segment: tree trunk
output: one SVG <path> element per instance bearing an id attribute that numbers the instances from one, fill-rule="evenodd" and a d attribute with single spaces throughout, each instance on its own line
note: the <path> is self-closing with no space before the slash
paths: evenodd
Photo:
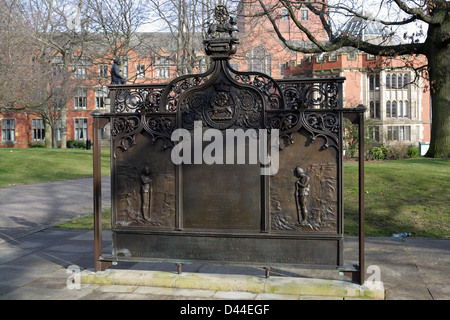
<path id="1" fill-rule="evenodd" d="M 45 136 L 45 141 L 44 139 L 45 147 L 48 148 L 52 148 L 52 129 L 50 125 L 47 120 L 44 120 Z"/>
<path id="2" fill-rule="evenodd" d="M 61 149 L 63 149 L 67 148 L 67 116 L 66 111 L 67 106 L 65 105 L 61 107 Z"/>
<path id="3" fill-rule="evenodd" d="M 450 91 L 450 45 L 443 42 L 442 38 L 450 32 L 450 22 L 446 21 L 441 25 L 435 27 L 430 25 L 427 39 L 431 40 L 428 46 L 427 58 L 428 60 L 431 101 L 432 105 L 431 130 L 431 137 L 430 146 L 426 156 L 436 158 L 450 158 L 450 101 L 449 97 Z"/>

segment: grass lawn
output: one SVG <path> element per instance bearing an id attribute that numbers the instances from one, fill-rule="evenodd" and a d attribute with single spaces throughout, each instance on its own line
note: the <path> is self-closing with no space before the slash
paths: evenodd
<path id="1" fill-rule="evenodd" d="M 417 237 L 429 237 L 450 238 L 450 160 L 438 159 L 419 158 L 377 162 L 365 162 L 365 224 L 366 236 L 385 236 L 390 237 L 394 233 L 408 232 Z M 0 149 L 0 187 L 6 187 L 11 185 L 47 181 L 88 177 L 92 176 L 92 150 L 66 149 L 37 149 Z M 344 199 L 345 235 L 358 235 L 358 163 L 344 163 Z M 89 216 L 70 221 L 62 227 L 68 228 L 93 228 L 93 217 Z M 105 148 L 102 152 L 102 174 L 109 174 L 109 149 Z M 110 222 L 110 210 L 105 210 L 103 219 L 106 227 Z"/>
<path id="2" fill-rule="evenodd" d="M 55 226 L 55 228 L 80 229 L 83 229 L 90 230 L 94 228 L 94 217 L 93 215 L 89 215 L 87 216 L 79 217 L 79 218 L 72 220 L 66 222 L 59 225 Z M 105 230 L 110 230 L 111 228 L 111 209 L 109 208 L 102 211 L 102 229 Z"/>
<path id="3" fill-rule="evenodd" d="M 407 232 L 417 237 L 435 237 L 450 238 L 450 160 L 440 159 L 419 158 L 380 162 L 365 162 L 365 228 L 366 236 L 391 236 L 395 233 Z M 358 163 L 345 163 L 344 168 L 344 201 L 345 233 L 349 235 L 356 235 L 358 231 Z"/>
<path id="4" fill-rule="evenodd" d="M 49 181 L 72 179 L 88 177 L 92 177 L 93 173 L 93 150 L 69 149 L 55 149 L 37 148 L 17 149 L 0 149 L 0 187 L 5 187 L 13 185 Z M 106 148 L 102 150 L 102 174 L 109 174 L 109 149 Z"/>

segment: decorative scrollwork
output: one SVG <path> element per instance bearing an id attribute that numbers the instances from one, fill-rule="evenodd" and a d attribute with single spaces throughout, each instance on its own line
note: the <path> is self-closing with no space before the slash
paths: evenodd
<path id="1" fill-rule="evenodd" d="M 115 90 L 115 99 L 113 107 L 113 113 L 150 113 L 159 112 L 159 106 L 162 93 L 165 88 L 145 87 L 143 88 L 139 87 L 137 88 L 133 88 L 119 89 Z"/>
<path id="2" fill-rule="evenodd" d="M 325 149 L 329 147 L 336 147 L 339 151 L 340 131 L 341 130 L 340 123 L 340 118 L 339 113 L 305 113 L 302 120 L 303 125 L 312 135 L 313 142 L 319 136 L 324 138 L 325 142 L 321 149 Z"/>
<path id="3" fill-rule="evenodd" d="M 290 112 L 279 112 L 272 114 L 268 117 L 268 130 L 274 129 L 278 129 L 280 138 L 285 138 L 291 142 L 289 143 L 293 143 L 292 133 L 299 130 L 301 126 L 301 115 L 297 112 L 294 111 Z"/>
<path id="4" fill-rule="evenodd" d="M 183 77 L 179 78 L 170 85 L 169 86 L 164 103 L 167 111 L 172 112 L 176 112 L 178 108 L 179 99 L 181 94 L 192 87 L 199 86 L 205 83 L 208 79 L 208 74 L 204 74 L 197 76 Z"/>
<path id="5" fill-rule="evenodd" d="M 297 83 L 299 82 L 284 82 L 280 84 L 286 104 L 287 109 L 314 109 L 318 108 L 323 109 L 334 109 L 340 107 L 342 103 L 339 99 L 339 85 L 335 82 L 326 82 L 310 80 L 312 81 Z"/>
<path id="6" fill-rule="evenodd" d="M 146 132 L 152 137 L 152 142 L 154 143 L 160 138 L 163 142 L 162 150 L 164 150 L 175 146 L 171 140 L 171 135 L 176 128 L 175 117 L 156 115 L 154 115 L 140 115 L 114 118 L 112 125 L 111 133 L 114 143 L 115 148 L 118 148 L 123 151 L 126 151 L 133 147 L 136 143 L 136 136 L 144 130 Z"/>
<path id="7" fill-rule="evenodd" d="M 115 146 L 123 151 L 127 150 L 135 145 L 135 138 L 137 134 L 141 131 L 141 120 L 139 116 L 130 116 L 124 117 L 115 118 L 112 123 L 111 134 Z"/>
<path id="8" fill-rule="evenodd" d="M 270 110 L 275 110 L 283 108 L 284 103 L 283 100 L 282 92 L 276 81 L 270 77 L 264 74 L 255 72 L 239 72 L 229 67 L 228 72 L 233 76 L 234 80 L 242 84 L 249 85 L 253 87 L 262 93 L 268 100 L 268 105 Z"/>
<path id="9" fill-rule="evenodd" d="M 154 143 L 159 139 L 163 141 L 162 149 L 165 150 L 174 146 L 172 139 L 171 141 L 171 136 L 176 127 L 174 118 L 165 117 L 157 115 L 151 115 L 153 116 L 144 117 L 143 126 L 144 130 L 152 136 L 152 142 Z"/>

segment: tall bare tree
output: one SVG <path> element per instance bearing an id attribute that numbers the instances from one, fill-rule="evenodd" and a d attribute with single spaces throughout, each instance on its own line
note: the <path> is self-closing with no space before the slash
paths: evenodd
<path id="1" fill-rule="evenodd" d="M 427 157 L 450 157 L 450 110 L 449 106 L 450 80 L 450 2 L 443 0 L 379 0 L 368 10 L 363 10 L 363 1 L 357 0 L 340 0 L 318 1 L 284 0 L 274 1 L 260 0 L 242 0 L 250 4 L 259 4 L 259 14 L 267 17 L 282 43 L 289 49 L 305 53 L 317 53 L 334 51 L 343 47 L 353 47 L 370 54 L 381 56 L 424 55 L 429 63 L 418 68 L 425 71 L 430 84 L 432 107 L 431 141 Z M 405 40 L 401 43 L 394 43 L 386 38 L 382 41 L 375 43 L 367 40 L 359 34 L 348 34 L 340 32 L 339 25 L 353 17 L 357 17 L 366 21 L 374 21 L 385 26 L 390 31 L 387 36 L 393 36 L 401 32 L 400 36 Z M 295 27 L 302 31 L 314 45 L 309 47 L 304 46 L 285 38 L 278 28 L 277 20 L 281 8 L 287 12 Z M 328 41 L 321 41 L 315 37 L 306 21 L 299 19 L 296 11 L 302 8 L 307 9 L 319 18 L 326 33 Z M 422 27 L 413 32 L 409 32 L 404 28 L 419 23 Z"/>
<path id="2" fill-rule="evenodd" d="M 41 80 L 45 75 L 45 71 L 41 64 L 37 53 L 39 48 L 38 44 L 30 35 L 33 29 L 21 15 L 21 5 L 19 1 L 11 0 L 1 0 L 0 5 L 2 9 L 0 12 L 0 44 L 0 73 L 3 79 L 0 83 L 0 111 L 17 111 L 24 110 L 30 107 L 39 106 L 46 103 L 45 97 L 41 94 L 43 89 Z"/>
<path id="3" fill-rule="evenodd" d="M 85 45 L 92 36 L 87 26 L 86 9 L 82 0 L 64 0 L 60 1 L 48 0 L 21 0 L 22 12 L 23 17 L 32 28 L 31 35 L 39 46 L 37 59 L 47 72 L 42 75 L 42 82 L 46 87 L 47 104 L 33 110 L 42 116 L 46 125 L 51 127 L 53 133 L 49 138 L 55 136 L 56 122 L 61 121 L 61 148 L 66 148 L 67 137 L 66 124 L 67 102 L 71 97 L 67 94 L 75 91 L 68 86 L 76 86 L 76 83 L 68 80 L 75 69 L 74 65 L 79 63 L 78 59 L 82 59 Z M 55 82 L 55 60 L 57 58 L 58 74 L 65 74 Z M 52 139 L 45 139 L 47 144 Z M 62 101 L 63 96 L 66 103 Z"/>
<path id="4" fill-rule="evenodd" d="M 96 42 L 97 48 L 105 48 L 108 50 L 106 59 L 109 60 L 114 57 L 125 56 L 130 52 L 146 45 L 144 39 L 145 35 L 141 35 L 137 32 L 142 26 L 150 22 L 150 9 L 146 0 L 129 1 L 127 0 L 86 0 L 86 4 L 89 12 L 88 18 L 90 31 L 97 35 Z M 97 56 L 96 59 L 101 59 L 101 56 Z"/>
<path id="5" fill-rule="evenodd" d="M 163 30 L 168 31 L 176 43 L 176 48 L 174 53 L 176 57 L 178 75 L 180 75 L 193 72 L 195 66 L 198 66 L 200 61 L 204 57 L 199 57 L 197 54 L 201 45 L 201 40 L 204 35 L 206 23 L 210 22 L 212 18 L 212 13 L 215 6 L 220 4 L 225 5 L 228 1 L 226 0 L 149 0 L 156 14 L 154 18 L 159 24 Z"/>

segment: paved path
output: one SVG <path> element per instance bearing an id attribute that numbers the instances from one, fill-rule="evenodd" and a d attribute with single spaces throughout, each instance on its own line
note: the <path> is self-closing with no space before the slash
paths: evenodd
<path id="1" fill-rule="evenodd" d="M 194 299 L 217 300 L 223 299 L 252 300 L 326 299 L 326 297 L 314 297 L 308 296 L 259 294 L 248 292 L 182 289 L 133 285 L 104 285 L 82 284 L 77 288 L 70 289 L 67 284 L 67 279 L 75 268 L 92 270 L 94 264 L 93 245 L 93 231 L 50 228 L 42 232 L 37 232 L 13 241 L 0 243 L 0 300 L 25 300 L 29 299 L 50 300 L 66 299 L 71 300 L 118 300 L 143 299 L 162 300 Z M 379 267 L 380 274 L 386 293 L 386 300 L 450 300 L 450 240 L 415 238 L 398 239 L 394 238 L 366 238 L 366 265 Z M 183 272 L 192 273 L 199 272 L 209 274 L 237 274 L 264 277 L 264 272 L 262 268 L 201 265 L 183 265 Z M 294 268 L 273 268 L 271 276 L 301 277 L 323 279 L 347 279 L 335 271 Z M 127 263 L 123 262 L 109 269 L 123 269 L 169 271 L 176 277 L 176 266 L 172 263 Z M 345 260 L 351 261 L 356 258 L 357 246 L 357 238 L 346 238 Z M 103 235 L 104 253 L 111 249 L 111 232 L 106 230 Z"/>
<path id="2" fill-rule="evenodd" d="M 55 224 L 72 219 L 81 215 L 85 215 L 93 213 L 93 182 L 92 178 L 81 179 L 30 184 L 4 188 L 0 188 L 0 242 L 16 239 L 28 234 L 41 230 Z M 110 177 L 106 176 L 102 178 L 102 205 L 105 209 L 110 206 Z"/>
<path id="3" fill-rule="evenodd" d="M 190 299 L 276 299 L 281 297 L 233 292 L 217 292 L 209 290 L 176 290 L 172 288 L 154 288 L 135 286 L 116 286 L 82 285 L 80 289 L 70 290 L 67 286 L 67 268 L 72 265 L 79 266 L 81 270 L 93 268 L 93 231 L 55 229 L 47 228 L 57 222 L 93 212 L 92 179 L 74 180 L 26 185 L 0 189 L 0 299 Z M 450 239 L 402 238 L 366 238 L 366 267 L 375 266 L 381 273 L 381 280 L 386 288 L 386 300 L 450 300 Z M 186 272 L 254 274 L 263 276 L 263 270 L 254 268 L 229 268 L 198 265 L 187 265 L 182 269 Z M 341 277 L 336 272 L 332 275 L 325 271 L 282 269 L 270 273 L 274 275 L 299 276 L 318 278 Z M 175 265 L 167 264 L 122 263 L 111 268 L 128 268 L 140 270 L 168 270 L 175 273 Z M 357 238 L 346 238 L 345 254 L 345 264 L 357 261 Z M 109 177 L 103 177 L 102 184 L 104 207 L 109 206 Z M 111 249 L 111 235 L 109 231 L 104 231 L 104 252 Z M 280 299 L 298 299 L 303 297 L 285 296 Z"/>

